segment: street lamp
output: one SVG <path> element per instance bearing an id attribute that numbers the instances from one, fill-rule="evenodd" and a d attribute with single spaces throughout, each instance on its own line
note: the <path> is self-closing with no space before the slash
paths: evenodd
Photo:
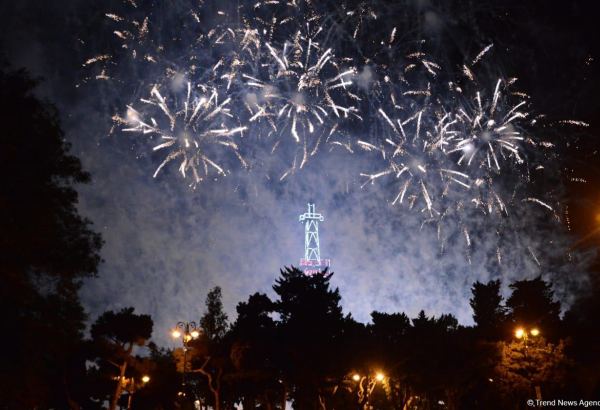
<path id="1" fill-rule="evenodd" d="M 515 337 L 518 339 L 523 339 L 526 348 L 527 348 L 527 344 L 530 334 L 532 337 L 536 337 L 540 335 L 540 331 L 538 328 L 534 327 L 529 329 L 522 327 L 518 327 L 515 331 Z"/>
<path id="2" fill-rule="evenodd" d="M 181 396 L 185 396 L 185 391 L 186 381 L 185 377 L 187 366 L 187 360 L 188 344 L 191 340 L 196 339 L 200 336 L 200 329 L 196 323 L 197 322 L 185 322 L 181 321 L 176 324 L 174 329 L 172 330 L 171 335 L 175 340 L 181 338 L 183 346 L 184 358 L 182 373 L 182 387 Z"/>
<path id="3" fill-rule="evenodd" d="M 524 354 L 527 363 L 529 359 L 528 356 L 528 344 L 529 336 L 536 337 L 540 335 L 540 331 L 537 327 L 529 328 L 520 327 L 515 330 L 515 337 L 518 339 L 523 339 L 525 349 Z M 541 388 L 539 385 L 534 387 L 535 389 L 537 399 L 541 400 L 542 396 L 541 395 Z M 531 377 L 529 373 L 528 366 L 527 369 L 527 377 L 530 383 L 532 383 Z"/>
<path id="4" fill-rule="evenodd" d="M 372 393 L 377 383 L 383 383 L 386 377 L 384 373 L 380 371 L 378 371 L 371 375 L 360 376 L 362 375 L 355 373 L 352 376 L 352 380 L 358 383 L 358 395 L 359 403 L 363 409 L 369 409 L 369 400 Z"/>

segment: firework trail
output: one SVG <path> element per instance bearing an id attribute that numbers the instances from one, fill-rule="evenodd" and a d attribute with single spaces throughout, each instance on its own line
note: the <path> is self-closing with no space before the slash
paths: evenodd
<path id="1" fill-rule="evenodd" d="M 91 79 L 100 80 L 109 80 L 118 75 L 119 67 L 125 60 L 141 64 L 154 64 L 159 60 L 162 49 L 152 32 L 150 18 L 134 0 L 124 0 L 119 6 L 106 12 L 103 16 L 110 34 L 109 41 L 111 45 L 106 52 L 92 56 L 86 59 L 82 65 L 86 72 L 84 82 Z"/>

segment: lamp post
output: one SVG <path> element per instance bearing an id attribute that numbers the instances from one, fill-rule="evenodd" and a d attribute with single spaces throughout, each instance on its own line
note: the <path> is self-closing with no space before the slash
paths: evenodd
<path id="1" fill-rule="evenodd" d="M 179 339 L 181 338 L 183 346 L 184 358 L 182 373 L 182 390 L 179 394 L 185 397 L 186 381 L 187 358 L 188 346 L 190 341 L 199 337 L 200 335 L 200 329 L 195 322 L 185 322 L 181 321 L 176 324 L 174 329 L 172 330 L 171 335 L 174 339 Z"/>
<path id="2" fill-rule="evenodd" d="M 380 371 L 378 371 L 373 374 L 369 374 L 362 376 L 358 373 L 352 374 L 352 380 L 357 383 L 358 389 L 358 393 L 359 405 L 365 410 L 370 409 L 369 400 L 374 389 L 377 383 L 384 383 L 386 377 L 384 373 Z"/>
<path id="3" fill-rule="evenodd" d="M 529 328 L 522 327 L 518 327 L 515 331 L 515 337 L 518 339 L 522 339 L 524 344 L 525 350 L 524 354 L 527 361 L 528 359 L 528 341 L 530 336 L 534 338 L 540 336 L 540 331 L 537 327 Z M 536 394 L 536 398 L 540 400 L 542 399 L 541 394 L 541 386 L 534 386 Z M 529 370 L 529 365 L 530 364 L 526 363 L 527 369 L 527 375 L 530 383 L 533 384 L 531 378 Z"/>
<path id="4" fill-rule="evenodd" d="M 518 327 L 515 331 L 515 336 L 517 339 L 521 339 L 524 341 L 525 351 L 525 356 L 527 356 L 528 341 L 529 337 L 529 336 L 536 337 L 540 335 L 540 332 L 538 328 L 534 327 L 529 329 L 522 327 Z"/>

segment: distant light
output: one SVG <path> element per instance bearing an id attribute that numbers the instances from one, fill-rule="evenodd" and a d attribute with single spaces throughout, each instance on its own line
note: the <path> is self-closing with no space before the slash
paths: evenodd
<path id="1" fill-rule="evenodd" d="M 534 335 L 534 337 L 539 335 L 540 333 L 539 329 L 535 328 L 533 328 L 530 332 L 533 337 Z"/>
<path id="2" fill-rule="evenodd" d="M 515 336 L 520 339 L 520 338 L 524 337 L 525 333 L 524 329 L 522 328 L 517 328 L 515 332 Z"/>
<path id="3" fill-rule="evenodd" d="M 179 338 L 181 335 L 180 331 L 176 330 L 173 330 L 171 334 L 173 338 Z"/>
<path id="4" fill-rule="evenodd" d="M 141 380 L 142 380 L 143 383 L 148 383 L 150 381 L 150 377 L 148 375 L 144 375 Z"/>
<path id="5" fill-rule="evenodd" d="M 378 372 L 375 377 L 377 381 L 381 382 L 382 381 L 385 379 L 385 375 L 383 373 L 379 372 Z"/>
<path id="6" fill-rule="evenodd" d="M 352 376 L 352 379 L 357 382 L 360 380 L 360 375 L 356 373 Z"/>
<path id="7" fill-rule="evenodd" d="M 195 339 L 196 338 L 198 338 L 200 334 L 199 333 L 197 330 L 193 330 L 191 333 L 191 337 Z"/>

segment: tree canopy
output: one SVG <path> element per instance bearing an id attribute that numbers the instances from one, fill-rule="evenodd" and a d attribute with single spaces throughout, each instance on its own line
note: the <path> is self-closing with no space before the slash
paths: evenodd
<path id="1" fill-rule="evenodd" d="M 36 96 L 38 81 L 23 70 L 10 70 L 6 65 L 0 65 L 0 121 L 3 125 L 0 141 L 0 265 L 0 318 L 5 334 L 11 335 L 4 340 L 7 354 L 3 354 L 0 363 L 3 370 L 0 374 L 0 404 L 13 408 L 30 408 L 44 406 L 63 408 L 71 407 L 80 393 L 76 382 L 85 371 L 81 343 L 86 316 L 77 296 L 81 278 L 96 275 L 100 260 L 101 236 L 93 231 L 89 220 L 79 214 L 77 208 L 78 196 L 75 185 L 90 182 L 90 175 L 84 171 L 78 158 L 70 154 L 70 147 L 61 128 L 57 112 L 54 106 Z"/>

